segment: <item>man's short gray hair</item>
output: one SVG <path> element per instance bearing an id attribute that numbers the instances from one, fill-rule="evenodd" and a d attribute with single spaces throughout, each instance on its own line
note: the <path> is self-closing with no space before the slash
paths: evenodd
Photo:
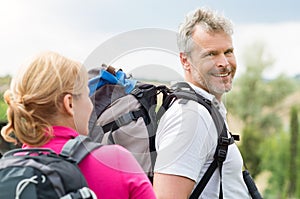
<path id="1" fill-rule="evenodd" d="M 231 21 L 218 13 L 209 9 L 203 8 L 199 8 L 187 14 L 184 20 L 180 25 L 179 27 L 179 31 L 177 37 L 177 41 L 178 47 L 180 52 L 184 52 L 188 54 L 190 53 L 193 48 L 194 44 L 192 37 L 196 25 L 200 25 L 205 30 L 208 32 L 224 32 L 229 35 L 233 35 L 233 29 Z"/>

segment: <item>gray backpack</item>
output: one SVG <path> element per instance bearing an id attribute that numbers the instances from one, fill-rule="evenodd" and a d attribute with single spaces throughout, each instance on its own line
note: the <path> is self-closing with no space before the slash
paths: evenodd
<path id="1" fill-rule="evenodd" d="M 116 71 L 113 67 L 106 67 L 105 65 L 101 68 L 89 70 L 90 80 L 89 79 L 90 97 L 94 106 L 94 110 L 90 119 L 89 131 L 92 139 L 102 143 L 103 144 L 118 144 L 130 151 L 139 163 L 144 171 L 152 182 L 153 170 L 156 158 L 155 141 L 155 137 L 158 121 L 156 110 L 159 93 L 161 94 L 163 99 L 167 94 L 169 89 L 165 85 L 157 86 L 152 84 L 148 84 L 136 81 L 126 77 L 125 73 L 121 70 Z"/>

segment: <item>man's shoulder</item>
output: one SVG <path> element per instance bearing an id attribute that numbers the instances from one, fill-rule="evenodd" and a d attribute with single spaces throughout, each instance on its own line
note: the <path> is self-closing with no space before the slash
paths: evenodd
<path id="1" fill-rule="evenodd" d="M 195 114 L 199 116 L 203 116 L 203 114 L 206 118 L 209 114 L 210 116 L 209 111 L 206 107 L 199 103 L 193 100 L 181 99 L 177 99 L 169 108 L 166 112 L 165 115 L 173 116 L 177 116 L 178 114 L 182 114 L 183 112 L 187 114 L 189 113 L 191 114 Z"/>

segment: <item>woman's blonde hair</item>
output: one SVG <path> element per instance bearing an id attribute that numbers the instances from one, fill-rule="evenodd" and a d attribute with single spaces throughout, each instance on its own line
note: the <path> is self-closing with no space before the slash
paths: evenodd
<path id="1" fill-rule="evenodd" d="M 5 102 L 9 105 L 7 111 L 8 124 L 1 129 L 1 134 L 7 142 L 13 142 L 17 143 L 17 140 L 32 146 L 40 146 L 44 144 L 53 137 L 51 123 L 60 109 L 63 98 L 66 94 L 79 95 L 81 90 L 87 85 L 87 74 L 82 64 L 69 59 L 54 52 L 46 52 L 36 57 L 23 72 L 12 81 L 11 88 L 4 93 Z"/>

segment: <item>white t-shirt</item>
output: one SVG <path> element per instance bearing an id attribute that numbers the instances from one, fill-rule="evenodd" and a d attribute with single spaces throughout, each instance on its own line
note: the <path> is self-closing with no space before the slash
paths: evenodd
<path id="1" fill-rule="evenodd" d="M 210 165 L 213 159 L 217 144 L 218 134 L 211 116 L 207 109 L 198 103 L 190 100 L 185 104 L 177 100 L 167 111 L 162 117 L 158 127 L 156 138 L 157 159 L 155 166 L 155 172 L 183 176 L 191 179 L 196 182 L 196 186 Z M 223 199 L 245 199 L 250 198 L 247 188 L 243 180 L 242 173 L 243 161 L 239 150 L 235 144 L 229 145 L 226 159 L 223 164 L 222 173 Z M 217 168 L 199 198 L 206 199 L 219 199 L 219 194 L 220 180 L 219 169 Z M 226 109 L 223 103 L 218 103 L 214 96 L 199 88 L 191 85 L 197 92 L 214 103 L 219 109 L 222 116 L 226 119 Z"/>

